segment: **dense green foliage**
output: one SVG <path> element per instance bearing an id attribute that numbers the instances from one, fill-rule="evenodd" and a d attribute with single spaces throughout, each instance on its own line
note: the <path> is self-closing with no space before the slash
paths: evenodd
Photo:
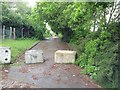
<path id="1" fill-rule="evenodd" d="M 28 3 L 26 2 L 4 2 L 0 3 L 0 4 L 2 8 L 2 18 L 0 18 L 0 20 L 2 23 L 2 25 L 5 25 L 8 30 L 10 27 L 17 28 L 15 29 L 19 30 L 18 36 L 19 36 L 22 34 L 20 33 L 23 28 L 25 29 L 25 33 L 23 34 L 26 34 L 26 35 L 23 36 L 26 37 L 35 37 L 39 39 L 43 39 L 43 33 L 44 29 L 42 27 L 43 25 L 38 22 L 39 21 L 36 21 L 41 19 L 37 18 L 38 15 L 36 14 L 38 13 L 33 11 L 32 13 L 32 8 L 28 7 Z M 29 34 L 27 35 L 27 34 L 26 29 L 27 30 Z"/>
<path id="2" fill-rule="evenodd" d="M 62 36 L 62 40 L 68 42 L 76 48 L 78 55 L 78 57 L 75 63 L 84 69 L 82 73 L 90 75 L 90 77 L 94 79 L 99 82 L 102 86 L 107 87 L 118 87 L 118 72 L 119 68 L 118 61 L 118 56 L 117 56 L 119 52 L 118 49 L 118 43 L 119 41 L 118 34 L 120 26 L 119 23 L 119 12 L 117 11 L 118 6 L 116 3 L 110 2 L 112 3 L 106 2 L 86 2 L 74 3 L 63 2 L 59 3 L 53 2 L 46 3 L 48 2 L 43 2 L 41 3 L 37 3 L 37 5 L 34 9 L 38 12 L 37 13 L 36 17 L 40 18 L 37 21 L 40 23 L 44 24 L 44 22 L 47 22 L 51 27 L 53 31 L 57 34 L 61 34 Z M 114 13 L 115 15 L 114 19 L 113 17 Z"/>

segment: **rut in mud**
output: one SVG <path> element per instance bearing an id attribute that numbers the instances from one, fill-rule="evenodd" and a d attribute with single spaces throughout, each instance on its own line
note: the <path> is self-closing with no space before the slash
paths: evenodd
<path id="1" fill-rule="evenodd" d="M 12 65 L 8 66 L 8 68 L 3 69 L 2 76 L 2 81 L 1 81 L 3 89 L 4 88 L 24 88 L 45 88 L 99 88 L 101 87 L 94 83 L 93 82 L 89 77 L 85 75 L 81 75 L 80 73 L 82 70 L 81 68 L 72 64 L 55 64 L 54 59 L 54 54 L 56 50 L 69 50 L 70 48 L 67 43 L 65 43 L 61 42 L 58 38 L 50 38 L 52 39 L 42 41 L 34 47 L 31 49 L 42 49 L 44 53 L 43 55 L 44 55 L 45 62 L 40 64 L 27 64 L 29 65 L 24 64 L 24 55 L 17 59 L 18 63 L 18 65 Z M 7 70 L 9 71 L 6 71 Z"/>

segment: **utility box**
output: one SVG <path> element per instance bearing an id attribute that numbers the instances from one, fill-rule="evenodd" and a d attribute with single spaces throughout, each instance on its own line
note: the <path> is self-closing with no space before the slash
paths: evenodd
<path id="1" fill-rule="evenodd" d="M 11 52 L 10 47 L 1 47 L 0 45 L 0 64 L 10 63 L 11 61 Z"/>
<path id="2" fill-rule="evenodd" d="M 75 61 L 76 51 L 63 50 L 59 50 L 55 52 L 55 62 L 58 63 L 74 63 Z"/>
<path id="3" fill-rule="evenodd" d="M 35 63 L 40 63 L 44 62 L 43 57 L 43 51 L 41 50 L 28 50 L 30 51 L 26 51 L 25 56 L 25 63 L 27 64 L 29 64 L 32 63 L 30 64 Z"/>

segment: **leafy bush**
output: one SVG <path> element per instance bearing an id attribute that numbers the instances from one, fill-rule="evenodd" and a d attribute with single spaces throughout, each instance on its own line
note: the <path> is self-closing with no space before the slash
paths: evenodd
<path id="1" fill-rule="evenodd" d="M 98 72 L 97 71 L 97 76 L 96 81 L 100 82 L 103 86 L 112 87 L 118 87 L 118 72 L 119 68 L 118 63 L 117 55 L 116 51 L 118 50 L 118 45 L 117 44 L 115 45 L 111 43 L 106 49 L 105 48 L 103 52 L 102 50 L 99 55 L 95 57 L 96 60 L 99 64 L 99 68 L 100 68 Z"/>
<path id="2" fill-rule="evenodd" d="M 83 48 L 82 47 L 85 49 L 80 53 L 82 54 L 79 54 L 78 58 L 75 63 L 75 64 L 80 66 L 80 67 L 84 68 L 82 72 L 81 73 L 85 74 L 90 75 L 90 77 L 94 79 L 98 82 L 104 87 L 108 88 L 109 87 L 115 88 L 118 87 L 118 73 L 120 73 L 119 69 L 118 60 L 118 52 L 119 54 L 118 47 L 118 39 L 116 40 L 114 40 L 114 44 L 111 40 L 110 42 L 111 39 L 110 39 L 113 33 L 108 33 L 107 35 L 107 32 L 101 32 L 97 38 L 95 40 L 95 38 L 91 40 L 88 40 L 89 35 L 88 37 L 87 35 L 85 39 L 84 37 L 84 41 L 86 40 L 86 42 L 85 42 L 80 43 L 80 45 L 84 44 L 85 45 L 81 47 L 77 47 L 79 48 Z M 79 50 L 81 49 L 77 49 Z"/>

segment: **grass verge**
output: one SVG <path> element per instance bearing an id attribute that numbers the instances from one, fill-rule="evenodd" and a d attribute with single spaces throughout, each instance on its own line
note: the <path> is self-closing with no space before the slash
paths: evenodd
<path id="1" fill-rule="evenodd" d="M 10 58 L 12 58 L 12 62 L 14 62 L 17 57 L 22 54 L 25 50 L 31 48 L 29 47 L 33 47 L 31 46 L 38 42 L 38 40 L 36 39 L 19 39 L 15 40 L 9 39 L 5 39 L 1 44 L 0 42 L 0 46 L 6 46 L 11 48 L 12 57 Z"/>

